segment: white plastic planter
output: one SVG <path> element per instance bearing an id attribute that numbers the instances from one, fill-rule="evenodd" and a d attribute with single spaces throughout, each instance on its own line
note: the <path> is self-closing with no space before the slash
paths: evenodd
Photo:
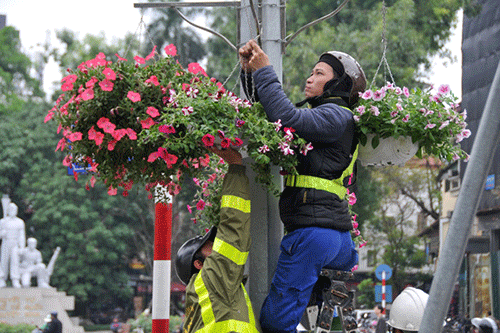
<path id="1" fill-rule="evenodd" d="M 358 159 L 363 166 L 386 166 L 395 165 L 402 166 L 415 155 L 419 147 L 417 143 L 412 143 L 411 137 L 405 137 L 401 136 L 397 139 L 391 137 L 382 139 L 380 137 L 380 144 L 374 149 L 371 143 L 374 136 L 373 134 L 367 134 L 367 141 L 365 146 L 359 145 Z"/>

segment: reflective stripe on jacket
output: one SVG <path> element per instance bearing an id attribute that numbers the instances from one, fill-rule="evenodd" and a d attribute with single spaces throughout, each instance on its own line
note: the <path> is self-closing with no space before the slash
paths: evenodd
<path id="1" fill-rule="evenodd" d="M 249 297 L 242 283 L 244 268 L 250 248 L 250 196 L 248 179 L 245 174 L 245 167 L 240 165 L 230 165 L 222 186 L 221 213 L 221 218 L 212 250 L 212 254 L 207 257 L 200 272 L 192 277 L 186 289 L 186 315 L 183 332 L 188 333 L 195 332 L 206 333 L 210 332 L 225 333 L 233 332 L 242 333 L 257 333 L 261 331 L 258 321 L 256 321 Z"/>

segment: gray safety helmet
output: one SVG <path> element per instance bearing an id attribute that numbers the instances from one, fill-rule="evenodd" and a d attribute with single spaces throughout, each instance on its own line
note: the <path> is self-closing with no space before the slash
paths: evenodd
<path id="1" fill-rule="evenodd" d="M 366 77 L 363 70 L 357 61 L 353 57 L 348 54 L 338 51 L 330 51 L 322 54 L 320 58 L 325 55 L 328 54 L 332 56 L 336 59 L 342 64 L 344 72 L 342 73 L 338 73 L 341 77 L 344 73 L 350 78 L 352 85 L 350 90 L 348 93 L 348 102 L 349 106 L 354 106 L 358 102 L 359 98 L 359 93 L 363 93 L 365 91 L 367 83 Z"/>

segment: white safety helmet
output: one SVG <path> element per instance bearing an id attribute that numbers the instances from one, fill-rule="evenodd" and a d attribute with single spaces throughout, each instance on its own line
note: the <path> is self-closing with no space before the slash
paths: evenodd
<path id="1" fill-rule="evenodd" d="M 423 316 L 425 308 L 429 295 L 421 290 L 411 287 L 407 287 L 397 296 L 392 305 L 390 312 L 390 318 L 388 323 L 391 327 L 406 331 L 414 332 L 418 332 Z"/>

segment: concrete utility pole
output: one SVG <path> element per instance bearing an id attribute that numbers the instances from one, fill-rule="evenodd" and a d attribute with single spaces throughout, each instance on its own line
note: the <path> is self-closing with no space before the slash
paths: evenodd
<path id="1" fill-rule="evenodd" d="M 259 311 L 269 291 L 272 278 L 276 269 L 279 253 L 281 239 L 283 235 L 283 227 L 279 217 L 278 206 L 278 198 L 268 193 L 261 185 L 254 182 L 255 174 L 248 166 L 252 197 L 251 224 L 252 245 L 249 258 L 249 293 L 255 310 Z M 284 15 L 284 0 L 261 0 L 258 7 L 253 10 L 258 15 L 258 19 L 261 23 L 260 28 L 262 47 L 266 53 L 281 82 L 282 80 L 282 30 Z M 239 46 L 257 37 L 257 31 L 255 21 L 252 13 L 250 0 L 242 0 L 241 5 Z M 275 183 L 281 188 L 282 184 L 278 166 L 273 166 L 272 171 Z M 246 165 L 251 161 L 245 160 Z"/>
<path id="2" fill-rule="evenodd" d="M 466 247 L 471 228 L 488 172 L 491 166 L 494 155 L 500 141 L 500 119 L 499 115 L 500 95 L 500 62 L 492 83 L 478 130 L 472 149 L 470 158 L 465 173 L 462 185 L 452 217 L 449 229 L 439 259 L 437 270 L 434 276 L 426 308 L 419 333 L 433 333 L 441 331 L 451 298 L 454 284 L 457 278 Z"/>

